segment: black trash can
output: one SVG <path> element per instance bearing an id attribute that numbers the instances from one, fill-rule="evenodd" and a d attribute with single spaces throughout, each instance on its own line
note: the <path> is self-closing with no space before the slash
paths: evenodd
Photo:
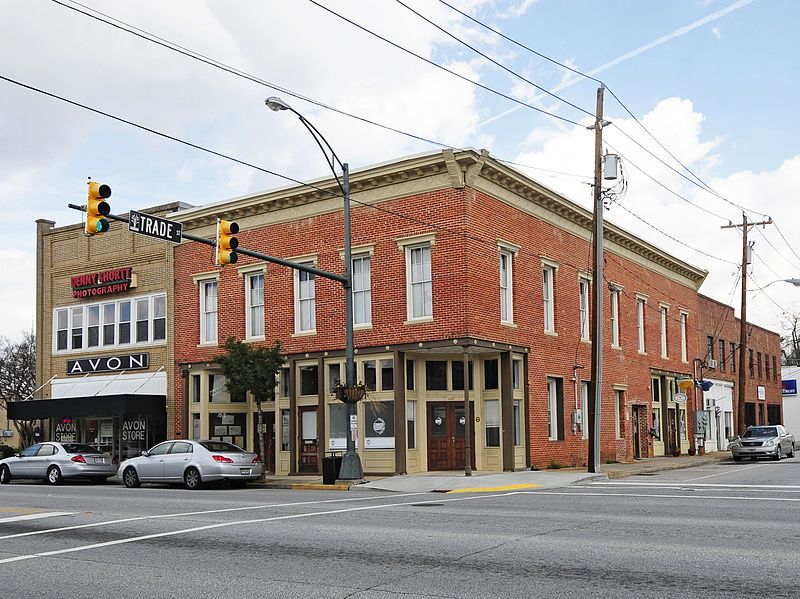
<path id="1" fill-rule="evenodd" d="M 342 456 L 335 452 L 327 453 L 323 459 L 322 464 L 323 484 L 327 485 L 331 485 L 335 484 L 337 478 L 338 478 L 341 466 Z"/>

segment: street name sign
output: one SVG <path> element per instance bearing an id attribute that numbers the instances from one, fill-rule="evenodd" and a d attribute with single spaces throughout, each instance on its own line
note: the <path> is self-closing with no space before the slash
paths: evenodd
<path id="1" fill-rule="evenodd" d="M 180 243 L 182 238 L 182 223 L 175 222 L 148 214 L 132 210 L 129 214 L 129 231 L 172 242 Z"/>

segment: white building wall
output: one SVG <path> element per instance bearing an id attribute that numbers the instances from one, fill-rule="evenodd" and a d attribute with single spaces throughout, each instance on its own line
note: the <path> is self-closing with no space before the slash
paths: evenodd
<path id="1" fill-rule="evenodd" d="M 161 371 L 126 374 L 99 375 L 54 379 L 51 383 L 51 395 L 53 399 L 124 394 L 167 395 L 167 373 Z"/>
<path id="2" fill-rule="evenodd" d="M 794 434 L 796 438 L 800 438 L 800 396 L 796 393 L 790 395 L 784 394 L 782 398 L 783 406 L 783 423 L 790 433 Z M 794 366 L 782 366 L 782 380 L 786 381 L 795 380 L 795 389 L 800 390 L 800 367 Z"/>
<path id="3" fill-rule="evenodd" d="M 714 385 L 707 391 L 703 392 L 704 409 L 708 416 L 708 425 L 705 443 L 706 452 L 721 451 L 726 451 L 728 447 L 728 441 L 726 431 L 726 421 L 733 431 L 733 383 L 714 379 L 705 379 L 713 381 Z"/>

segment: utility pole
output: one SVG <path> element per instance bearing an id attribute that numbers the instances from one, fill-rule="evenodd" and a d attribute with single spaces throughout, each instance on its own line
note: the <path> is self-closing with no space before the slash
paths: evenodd
<path id="1" fill-rule="evenodd" d="M 595 132 L 595 143 L 593 233 L 593 258 L 591 360 L 591 380 L 588 410 L 588 472 L 600 473 L 600 449 L 602 378 L 602 352 L 603 292 L 605 287 L 603 283 L 603 230 L 602 171 L 602 128 L 606 124 L 603 120 L 603 102 L 604 86 L 602 83 L 597 91 L 596 119 L 593 128 Z"/>
<path id="2" fill-rule="evenodd" d="M 742 252 L 741 281 L 740 334 L 739 363 L 736 419 L 738 434 L 743 434 L 745 427 L 745 386 L 746 378 L 745 369 L 746 363 L 747 347 L 747 312 L 746 291 L 748 256 L 748 230 L 755 226 L 772 224 L 771 217 L 764 221 L 752 223 L 747 221 L 747 216 L 744 212 L 742 216 L 743 220 L 741 225 L 731 223 L 720 228 L 742 228 L 742 237 L 743 241 Z"/>

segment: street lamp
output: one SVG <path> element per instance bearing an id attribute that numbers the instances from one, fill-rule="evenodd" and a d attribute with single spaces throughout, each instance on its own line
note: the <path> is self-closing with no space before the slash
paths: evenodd
<path id="1" fill-rule="evenodd" d="M 343 194 L 344 214 L 344 242 L 345 280 L 342 284 L 345 294 L 345 384 L 348 389 L 356 385 L 354 350 L 352 279 L 350 205 L 349 165 L 341 161 L 325 138 L 314 125 L 309 122 L 304 116 L 278 97 L 271 96 L 265 100 L 266 107 L 277 112 L 287 110 L 295 114 L 310 133 L 320 148 Z M 344 480 L 360 480 L 364 477 L 360 458 L 355 448 L 355 438 L 358 432 L 352 430 L 352 423 L 357 422 L 357 403 L 347 402 L 348 427 L 351 431 L 347 438 L 346 452 L 343 457 L 338 478 Z M 342 171 L 342 179 L 337 174 L 335 168 L 337 163 Z"/>

